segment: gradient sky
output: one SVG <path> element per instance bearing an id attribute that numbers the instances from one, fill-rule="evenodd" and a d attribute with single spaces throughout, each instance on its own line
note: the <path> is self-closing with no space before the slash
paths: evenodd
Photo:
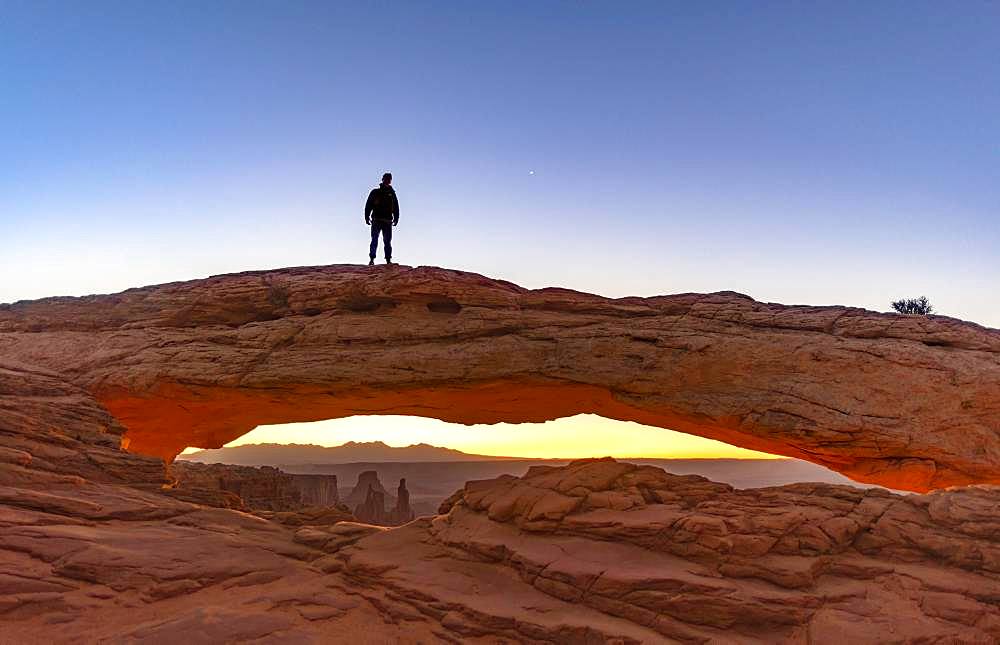
<path id="1" fill-rule="evenodd" d="M 259 1 L 172 2 L 0 0 L 0 302 L 54 295 L 77 295 L 240 270 L 365 261 L 368 234 L 361 215 L 364 196 L 385 169 L 394 172 L 402 215 L 395 242 L 397 261 L 471 270 L 533 287 L 556 285 L 614 296 L 734 289 L 765 301 L 807 304 L 845 304 L 885 310 L 892 299 L 926 294 L 940 312 L 1000 328 L 1000 4 L 993 2 L 399 2 L 357 3 Z"/>

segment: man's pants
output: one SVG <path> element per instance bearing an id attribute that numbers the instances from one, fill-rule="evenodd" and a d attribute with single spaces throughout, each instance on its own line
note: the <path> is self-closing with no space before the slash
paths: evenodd
<path id="1" fill-rule="evenodd" d="M 391 243 L 393 226 L 391 222 L 372 220 L 371 229 L 371 241 L 369 258 L 374 259 L 376 255 L 379 233 L 381 232 L 384 244 L 385 260 L 391 260 L 392 254 L 392 248 Z"/>

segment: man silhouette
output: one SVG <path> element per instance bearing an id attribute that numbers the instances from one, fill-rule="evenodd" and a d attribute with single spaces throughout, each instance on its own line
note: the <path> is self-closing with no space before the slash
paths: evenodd
<path id="1" fill-rule="evenodd" d="M 391 242 L 392 236 L 392 228 L 398 224 L 399 216 L 399 210 L 398 199 L 391 185 L 392 175 L 388 172 L 383 175 L 381 184 L 370 192 L 365 207 L 365 223 L 371 226 L 371 237 L 369 266 L 374 265 L 380 232 L 383 239 L 386 264 L 391 264 L 392 250 Z"/>

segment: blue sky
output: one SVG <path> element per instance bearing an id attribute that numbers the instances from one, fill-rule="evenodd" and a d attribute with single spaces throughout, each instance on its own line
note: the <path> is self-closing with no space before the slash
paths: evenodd
<path id="1" fill-rule="evenodd" d="M 763 300 L 810 304 L 848 304 L 884 310 L 893 298 L 926 294 L 941 312 L 1000 328 L 1000 37 L 998 3 L 600 2 L 183 2 L 60 2 L 0 0 L 0 240 L 0 302 L 54 295 L 78 295 L 246 269 L 366 261 L 367 233 L 361 213 L 365 195 L 385 169 L 394 172 L 402 213 L 395 244 L 397 261 L 472 270 L 533 287 L 557 285 L 615 296 L 732 289 Z"/>

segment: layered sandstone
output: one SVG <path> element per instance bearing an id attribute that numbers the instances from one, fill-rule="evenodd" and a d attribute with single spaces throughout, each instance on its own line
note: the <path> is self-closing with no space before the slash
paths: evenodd
<path id="1" fill-rule="evenodd" d="M 134 485 L 146 489 L 157 490 L 168 483 L 162 459 L 126 452 L 120 449 L 126 429 L 89 393 L 59 375 L 38 367 L 15 363 L 0 356 L 0 486 L 23 484 L 43 490 L 51 483 L 75 483 L 90 482 Z"/>
<path id="2" fill-rule="evenodd" d="M 177 461 L 170 465 L 170 472 L 176 481 L 168 493 L 177 498 L 217 507 L 275 511 L 296 511 L 315 506 L 336 506 L 339 502 L 337 484 L 337 477 L 333 475 L 297 475 L 286 473 L 277 468 L 265 466 L 257 467 Z"/>
<path id="3" fill-rule="evenodd" d="M 329 506 L 334 506 L 340 503 L 337 476 L 328 474 L 290 474 L 293 484 L 299 492 L 302 505 L 307 507 L 316 506 L 322 507 Z"/>
<path id="4" fill-rule="evenodd" d="M 76 387 L 94 394 L 122 428 L 131 451 L 170 459 L 188 446 L 218 447 L 260 424 L 316 420 L 359 414 L 414 414 L 463 423 L 529 422 L 586 412 L 683 431 L 754 449 L 809 460 L 865 482 L 920 491 L 954 485 L 1000 481 L 1000 332 L 953 319 L 882 314 L 846 307 L 798 307 L 761 303 L 733 292 L 611 299 L 559 289 L 530 290 L 473 274 L 431 268 L 331 266 L 238 274 L 83 298 L 57 298 L 0 307 L 0 356 L 63 376 Z"/>
<path id="5" fill-rule="evenodd" d="M 85 391 L 54 374 L 7 363 L 0 370 L 0 618 L 4 643 L 142 642 L 461 643 L 884 643 L 992 643 L 1000 639 L 1000 486 L 975 486 L 907 496 L 820 483 L 738 491 L 705 479 L 607 460 L 580 461 L 563 468 L 537 467 L 525 476 L 469 483 L 442 506 L 442 514 L 391 530 L 347 521 L 338 509 L 262 513 L 267 518 L 177 500 L 166 494 L 163 462 L 120 450 L 122 427 Z"/>
<path id="6" fill-rule="evenodd" d="M 637 466 L 608 459 L 580 461 L 563 468 L 539 467 L 523 477 L 471 482 L 443 505 L 441 516 L 418 520 L 396 530 L 372 534 L 348 546 L 331 539 L 321 547 L 332 554 L 346 578 L 389 589 L 421 614 L 433 616 L 462 636 L 500 636 L 516 641 L 577 642 L 796 643 L 992 643 L 1000 641 L 1000 487 L 984 486 L 905 496 L 884 491 L 818 483 L 739 491 L 697 476 L 675 476 L 651 466 Z"/>

